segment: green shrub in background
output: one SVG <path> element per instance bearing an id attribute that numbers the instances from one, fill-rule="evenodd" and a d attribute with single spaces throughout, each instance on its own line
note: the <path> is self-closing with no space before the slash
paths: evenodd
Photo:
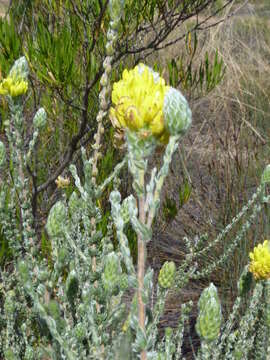
<path id="1" fill-rule="evenodd" d="M 98 181 L 98 160 L 101 156 L 101 147 L 105 116 L 110 104 L 109 91 L 112 59 L 111 54 L 117 43 L 118 29 L 124 9 L 122 3 L 115 0 L 110 2 L 109 13 L 110 19 L 106 49 L 107 54 L 101 76 L 101 85 L 92 156 L 88 156 L 85 149 L 81 148 L 81 166 L 70 165 L 69 169 L 74 181 L 74 189 L 68 198 L 63 190 L 61 198 L 52 206 L 46 221 L 46 230 L 51 240 L 50 261 L 39 257 L 39 238 L 33 213 L 34 179 L 31 175 L 32 161 L 36 145 L 49 123 L 44 108 L 40 108 L 32 118 L 33 132 L 28 131 L 30 127 L 23 113 L 29 80 L 27 62 L 24 57 L 17 60 L 0 84 L 0 91 L 9 107 L 4 124 L 7 142 L 1 144 L 0 161 L 4 175 L 1 179 L 1 227 L 12 254 L 12 260 L 1 268 L 1 356 L 7 359 L 136 359 L 182 359 L 182 346 L 184 330 L 192 304 L 183 304 L 177 331 L 167 328 L 163 337 L 158 337 L 158 325 L 163 312 L 169 289 L 180 289 L 191 280 L 205 277 L 226 261 L 269 200 L 265 190 L 269 180 L 269 168 L 265 170 L 259 188 L 248 203 L 214 241 L 206 245 L 202 236 L 195 242 L 186 238 L 187 255 L 178 269 L 173 262 L 165 263 L 160 271 L 157 285 L 153 280 L 153 270 L 145 268 L 146 260 L 146 244 L 151 240 L 152 234 L 151 226 L 160 202 L 160 195 L 175 149 L 190 125 L 191 115 L 188 104 L 185 99 L 177 90 L 167 87 L 163 79 L 149 68 L 141 64 L 132 71 L 125 70 L 122 80 L 113 85 L 111 116 L 113 124 L 118 126 L 123 133 L 126 147 L 122 161 L 113 168 L 110 175 Z M 228 321 L 222 321 L 221 307 L 215 286 L 211 284 L 202 294 L 199 304 L 199 314 L 196 327 L 202 343 L 196 358 L 203 359 L 214 358 L 219 359 L 254 358 L 254 348 L 257 359 L 264 359 L 269 352 L 269 276 L 264 276 L 255 284 L 244 272 L 239 282 L 239 293 Z M 224 253 L 215 261 L 199 272 L 197 265 L 198 258 L 222 241 L 242 218 L 246 219 Z M 120 172 L 127 163 L 132 176 L 134 193 L 122 199 L 119 190 Z M 249 270 L 256 274 L 264 267 L 269 251 L 264 242 L 262 257 L 255 248 Z M 131 226 L 137 237 L 138 262 L 136 268 L 133 263 L 126 234 L 127 225 Z M 149 169 L 149 160 L 160 142 L 165 145 L 162 167 Z M 111 207 L 105 227 L 101 206 L 104 192 L 111 183 L 112 189 L 109 196 Z M 123 299 L 128 290 L 132 290 L 133 298 L 129 308 Z M 59 188 L 69 184 L 64 177 L 58 179 Z M 118 242 L 115 247 L 111 246 L 115 230 Z M 155 292 L 157 296 L 155 303 L 149 301 Z M 30 141 L 25 141 L 25 133 L 30 134 Z"/>
<path id="2" fill-rule="evenodd" d="M 207 9 L 210 1 L 191 2 L 193 1 L 171 1 L 165 7 L 162 1 L 127 1 L 124 5 L 124 14 L 118 27 L 120 41 L 110 50 L 106 44 L 106 33 L 110 39 L 112 32 L 109 33 L 108 1 L 33 1 L 18 0 L 12 1 L 9 11 L 9 19 L 0 19 L 0 52 L 1 74 L 6 77 L 10 67 L 19 56 L 25 55 L 29 64 L 31 75 L 29 86 L 32 92 L 27 105 L 27 118 L 30 119 L 32 114 L 40 107 L 46 108 L 48 119 L 48 125 L 35 149 L 35 154 L 30 167 L 33 186 L 33 205 L 40 217 L 44 215 L 54 200 L 55 180 L 63 173 L 82 145 L 90 144 L 96 130 L 97 107 L 103 64 L 107 50 L 113 57 L 112 80 L 118 80 L 120 69 L 127 65 L 132 67 L 142 59 L 146 59 L 152 52 L 169 44 L 169 36 L 175 28 L 185 22 L 193 16 Z M 169 72 L 173 74 L 170 85 L 176 86 L 183 77 L 190 79 L 190 87 L 211 87 L 210 83 L 218 82 L 223 72 L 222 64 L 217 59 L 213 64 L 201 64 L 199 80 L 196 70 L 191 65 L 196 52 L 196 39 L 192 45 L 191 33 L 195 33 L 201 23 L 197 23 L 190 29 L 188 34 L 183 33 L 181 38 L 187 36 L 187 43 L 193 47 L 188 66 L 182 60 L 181 71 L 169 64 Z M 113 152 L 104 142 L 103 151 Z M 115 160 L 115 165 L 118 159 L 115 153 L 111 155 Z M 109 171 L 103 174 L 103 179 L 109 175 Z M 164 23 L 165 17 L 169 23 Z"/>
<path id="3" fill-rule="evenodd" d="M 6 77 L 15 60 L 24 54 L 28 62 L 30 74 L 29 81 L 29 91 L 24 110 L 25 119 L 30 125 L 34 113 L 41 107 L 46 108 L 47 118 L 47 126 L 40 134 L 28 163 L 27 170 L 32 189 L 31 201 L 36 230 L 40 231 L 50 208 L 58 197 L 56 182 L 58 176 L 67 177 L 68 167 L 72 161 L 81 165 L 80 147 L 84 146 L 89 154 L 94 135 L 97 129 L 97 119 L 100 87 L 105 78 L 101 79 L 106 53 L 113 57 L 112 64 L 111 81 L 118 80 L 124 66 L 134 67 L 141 59 L 150 59 L 153 53 L 172 45 L 170 36 L 174 30 L 197 14 L 205 12 L 210 18 L 223 10 L 223 5 L 229 4 L 231 0 L 214 10 L 210 5 L 214 1 L 171 1 L 165 7 L 163 1 L 126 1 L 122 18 L 116 28 L 109 30 L 108 1 L 35 1 L 15 0 L 10 3 L 8 18 L 0 18 L 0 67 L 2 78 Z M 222 61 L 216 56 L 211 63 L 208 54 L 198 69 L 193 67 L 193 60 L 196 55 L 197 43 L 196 33 L 200 26 L 200 21 L 182 33 L 176 43 L 183 39 L 186 45 L 182 51 L 188 53 L 187 60 L 183 60 L 183 54 L 168 64 L 168 72 L 171 86 L 177 87 L 181 80 L 184 91 L 197 96 L 207 93 L 222 79 L 224 68 Z M 121 151 L 115 149 L 113 131 L 109 134 L 109 122 L 105 121 L 104 126 L 106 134 L 99 145 L 103 155 L 97 161 L 100 170 L 97 179 L 98 184 L 103 182 L 123 155 Z M 122 178 L 121 192 L 127 194 L 130 190 L 130 181 L 125 167 Z M 8 118 L 8 107 L 6 101 L 2 99 L 1 113 L 3 121 Z M 120 39 L 108 49 L 107 38 L 112 39 L 113 31 L 117 31 Z M 108 190 L 99 203 L 103 205 L 104 213 L 108 210 Z M 24 134 L 25 144 L 29 142 L 31 130 L 29 126 Z M 73 181 L 66 191 L 67 197 L 71 194 L 73 187 Z M 129 239 L 131 248 L 135 248 L 132 232 Z M 151 60 L 153 66 L 158 68 L 155 60 Z M 82 170 L 79 165 L 78 172 L 82 176 Z M 3 237 L 3 244 L 8 242 Z"/>

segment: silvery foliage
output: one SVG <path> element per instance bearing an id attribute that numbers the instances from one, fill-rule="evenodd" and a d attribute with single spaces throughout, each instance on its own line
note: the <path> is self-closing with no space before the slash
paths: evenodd
<path id="1" fill-rule="evenodd" d="M 27 61 L 25 57 L 24 56 L 16 60 L 9 73 L 9 77 L 13 77 L 18 79 L 27 80 L 29 72 L 29 69 Z"/>
<path id="2" fill-rule="evenodd" d="M 191 301 L 182 305 L 177 329 L 167 328 L 163 337 L 158 336 L 158 326 L 164 310 L 168 289 L 153 283 L 153 269 L 147 269 L 144 277 L 143 300 L 148 307 L 144 333 L 138 324 L 136 291 L 137 287 L 136 269 L 132 261 L 125 229 L 130 222 L 136 233 L 147 243 L 151 238 L 151 224 L 159 207 L 161 190 L 181 134 L 172 135 L 164 153 L 163 164 L 159 170 L 155 167 L 151 170 L 148 183 L 142 186 L 141 176 L 147 172 L 149 158 L 156 144 L 151 140 L 144 144 L 132 133 L 127 133 L 128 154 L 103 184 L 96 186 L 92 180 L 92 158 L 87 159 L 86 152 L 82 147 L 83 181 L 79 178 L 75 165 L 70 165 L 70 172 L 74 180 L 74 191 L 68 199 L 64 196 L 52 207 L 47 220 L 46 230 L 50 238 L 52 249 L 50 263 L 39 258 L 39 241 L 34 225 L 31 206 L 31 185 L 27 170 L 40 132 L 46 125 L 46 115 L 44 109 L 40 109 L 34 118 L 34 131 L 31 141 L 25 147 L 23 108 L 21 98 L 8 98 L 11 117 L 5 124 L 7 145 L 1 142 L 0 149 L 1 178 L 0 183 L 0 219 L 1 231 L 7 240 L 12 253 L 12 260 L 6 268 L 1 269 L 0 353 L 2 358 L 9 360 L 18 359 L 30 360 L 46 359 L 137 359 L 140 352 L 145 349 L 148 359 L 183 359 L 182 348 L 185 327 L 193 305 Z M 204 291 L 199 302 L 198 331 L 202 343 L 196 359 L 266 359 L 270 352 L 270 281 L 253 284 L 246 267 L 238 283 L 239 292 L 227 321 L 222 321 L 221 310 L 216 288 L 212 285 Z M 269 165 L 263 174 L 261 185 L 248 203 L 214 241 L 206 243 L 206 236 L 201 236 L 195 241 L 186 238 L 187 255 L 176 272 L 172 289 L 179 291 L 190 281 L 209 275 L 226 262 L 259 214 L 270 199 L 264 192 L 265 186 L 269 181 Z M 108 184 L 118 179 L 121 170 L 127 163 L 133 178 L 133 186 L 135 193 L 122 200 L 117 187 L 110 193 L 111 213 L 105 234 L 99 230 L 102 219 L 102 210 L 97 204 Z M 197 266 L 199 259 L 225 238 L 240 221 L 244 221 L 238 232 L 219 259 L 200 271 Z M 145 197 L 145 207 L 148 223 L 142 224 L 138 218 L 137 194 Z M 28 69 L 26 61 L 22 57 L 11 70 L 17 74 L 22 70 L 22 77 Z M 117 18 L 119 1 L 111 1 L 111 11 Z M 130 291 L 134 297 L 129 303 L 123 300 Z M 111 245 L 116 232 L 118 246 Z M 155 301 L 150 303 L 153 294 L 157 295 Z"/>
<path id="3" fill-rule="evenodd" d="M 75 189 L 69 199 L 63 198 L 52 207 L 47 220 L 46 229 L 52 243 L 52 266 L 37 259 L 38 244 L 31 217 L 29 183 L 26 170 L 29 149 L 23 147 L 23 136 L 19 119 L 22 113 L 21 104 L 9 98 L 12 117 L 6 128 L 10 141 L 11 157 L 18 159 L 14 167 L 15 190 L 11 187 L 10 178 L 1 183 L 1 225 L 13 251 L 14 265 L 12 277 L 9 270 L 1 272 L 2 286 L 5 290 L 1 318 L 1 348 L 5 359 L 43 359 L 47 357 L 53 359 L 136 359 L 142 348 L 146 349 L 148 359 L 183 359 L 181 352 L 185 325 L 192 307 L 192 303 L 183 304 L 178 327 L 175 331 L 167 328 L 163 339 L 158 339 L 158 325 L 164 310 L 168 289 L 153 285 L 153 271 L 149 268 L 145 275 L 144 300 L 148 306 L 152 292 L 156 292 L 156 301 L 148 310 L 145 333 L 141 332 L 138 324 L 136 294 L 128 310 L 123 298 L 127 289 L 136 289 L 136 271 L 131 258 L 125 227 L 130 221 L 136 232 L 142 235 L 146 242 L 151 239 L 151 230 L 139 222 L 136 198 L 132 194 L 122 201 L 117 188 L 110 195 L 111 217 L 105 237 L 100 231 L 93 232 L 91 220 L 94 216 L 97 226 L 102 220 L 101 210 L 96 204 L 107 183 L 94 187 L 91 180 L 91 159 L 87 159 L 86 152 L 82 148 L 84 182 L 79 178 L 75 165 L 70 165 L 70 171 L 74 179 Z M 239 282 L 239 293 L 228 321 L 221 325 L 220 306 L 215 287 L 211 285 L 199 303 L 199 314 L 201 345 L 198 355 L 198 359 L 224 359 L 224 353 L 228 359 L 247 358 L 255 346 L 257 359 L 262 359 L 269 346 L 270 309 L 269 302 L 269 282 L 257 283 L 244 313 L 242 313 L 245 293 L 250 293 L 251 285 L 244 272 Z M 146 190 L 145 198 L 149 217 L 153 217 L 159 205 L 159 195 L 178 139 L 172 137 L 165 151 L 163 164 L 160 170 L 153 168 Z M 128 134 L 129 155 L 115 169 L 109 180 L 113 181 L 127 162 L 134 177 L 134 188 L 137 194 L 143 191 L 137 178 L 140 170 L 147 168 L 147 158 L 142 155 L 141 143 L 132 134 Z M 192 278 L 198 278 L 200 273 L 196 269 L 195 258 L 207 250 L 202 237 L 195 243 L 186 239 L 190 252 L 176 274 L 174 288 L 178 290 Z M 270 201 L 262 195 L 263 188 L 261 185 L 256 194 L 238 216 L 233 220 L 234 225 L 246 211 L 260 208 L 257 200 Z M 18 193 L 21 203 L 22 233 L 14 220 Z M 115 249 L 112 245 L 113 227 L 116 231 L 119 247 Z M 220 234 L 228 234 L 231 224 Z M 221 241 L 220 235 L 214 243 Z"/>
<path id="4" fill-rule="evenodd" d="M 187 101 L 180 91 L 171 87 L 170 87 L 168 91 L 166 92 L 164 100 L 164 120 L 165 126 L 169 132 L 169 133 L 174 135 L 179 134 L 185 134 L 189 128 L 191 124 L 191 111 Z"/>

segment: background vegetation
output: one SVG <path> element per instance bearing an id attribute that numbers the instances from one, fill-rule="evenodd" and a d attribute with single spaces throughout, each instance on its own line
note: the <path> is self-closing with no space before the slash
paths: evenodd
<path id="1" fill-rule="evenodd" d="M 156 231 L 157 243 L 157 259 L 173 259 L 180 262 L 184 253 L 183 236 L 197 236 L 198 232 L 207 234 L 211 240 L 237 213 L 251 195 L 260 180 L 260 174 L 269 160 L 269 132 L 268 128 L 270 112 L 269 99 L 269 58 L 270 54 L 269 19 L 269 2 L 241 1 L 236 5 L 242 7 L 224 23 L 200 34 L 198 42 L 200 47 L 199 54 L 218 50 L 226 68 L 223 80 L 207 96 L 192 101 L 193 117 L 193 126 L 184 147 L 185 156 L 178 154 L 172 167 L 167 190 L 163 196 L 175 200 L 179 210 L 171 224 L 164 219 L 164 225 Z M 219 268 L 212 279 L 221 288 L 228 311 L 232 310 L 231 305 L 236 293 L 236 281 L 248 259 L 249 251 L 259 239 L 269 234 L 268 218 L 264 218 L 252 227 L 228 264 Z M 200 283 L 196 282 L 188 287 L 183 295 L 184 299 L 190 297 L 197 298 L 209 279 Z M 202 261 L 202 267 L 225 250 L 229 238 Z M 168 309 L 168 318 L 173 322 L 179 300 L 178 296 L 172 296 Z M 189 183 L 188 202 L 181 206 L 178 193 L 182 194 Z M 181 170 L 183 160 L 187 171 Z M 201 61 L 200 54 L 194 61 Z M 174 56 L 177 50 L 173 49 Z"/>

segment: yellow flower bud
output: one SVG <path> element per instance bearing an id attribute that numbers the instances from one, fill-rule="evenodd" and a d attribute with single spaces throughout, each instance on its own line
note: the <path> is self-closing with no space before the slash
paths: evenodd
<path id="1" fill-rule="evenodd" d="M 162 134 L 164 131 L 164 121 L 162 113 L 160 113 L 155 117 L 154 117 L 149 126 L 149 127 L 154 135 L 158 136 Z"/>

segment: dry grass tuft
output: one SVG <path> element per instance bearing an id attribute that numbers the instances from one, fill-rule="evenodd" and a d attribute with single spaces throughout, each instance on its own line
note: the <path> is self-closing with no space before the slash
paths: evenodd
<path id="1" fill-rule="evenodd" d="M 0 0 L 0 16 L 3 16 L 1 17 L 5 16 L 7 8 L 8 8 L 10 1 L 11 0 Z"/>

